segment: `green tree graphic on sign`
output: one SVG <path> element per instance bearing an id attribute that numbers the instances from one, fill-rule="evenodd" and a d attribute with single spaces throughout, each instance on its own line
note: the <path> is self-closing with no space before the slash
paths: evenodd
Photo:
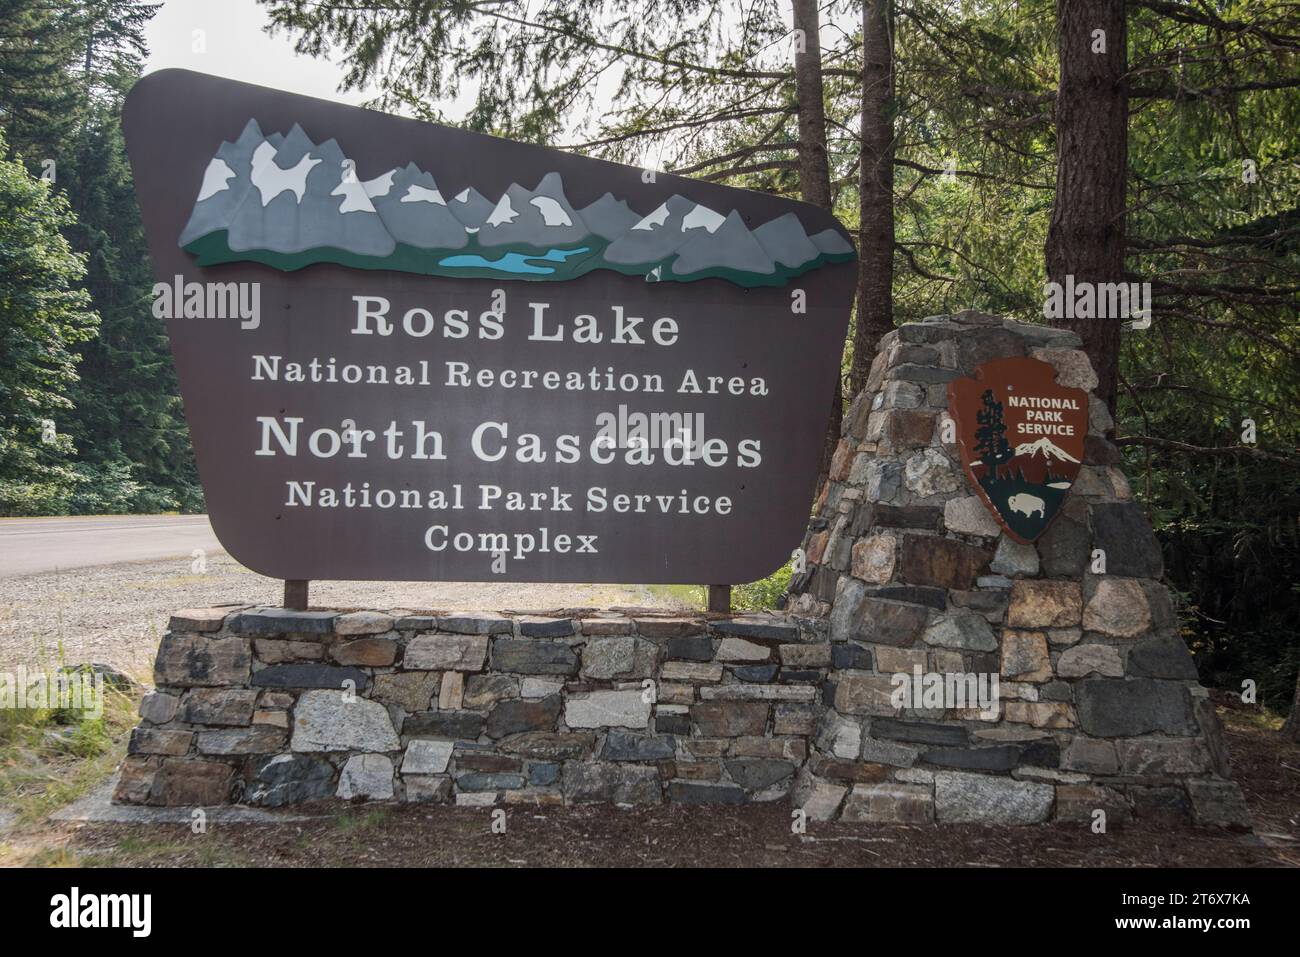
<path id="1" fill-rule="evenodd" d="M 1013 459 L 1013 453 L 1005 438 L 1006 426 L 1003 419 L 1003 404 L 997 401 L 992 390 L 988 389 L 982 394 L 983 408 L 976 413 L 977 428 L 975 432 L 976 443 L 975 450 L 978 454 L 981 462 L 989 469 L 988 478 L 998 478 L 998 468 Z"/>

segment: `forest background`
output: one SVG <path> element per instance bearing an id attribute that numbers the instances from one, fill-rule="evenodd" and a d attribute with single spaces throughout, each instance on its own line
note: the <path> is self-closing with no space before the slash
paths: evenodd
<path id="1" fill-rule="evenodd" d="M 343 64 L 346 90 L 376 90 L 375 108 L 684 175 L 797 198 L 831 209 L 858 238 L 862 274 L 839 381 L 827 383 L 827 463 L 846 403 L 862 388 L 879 337 L 897 324 L 969 308 L 1073 328 L 1082 335 L 1112 409 L 1133 490 L 1155 526 L 1202 680 L 1224 688 L 1255 681 L 1261 703 L 1285 712 L 1300 686 L 1300 122 L 1300 5 L 1278 0 L 496 0 L 261 0 L 273 26 L 305 53 Z M 122 98 L 144 68 L 146 27 L 159 6 L 137 0 L 0 0 L 0 515 L 202 512 L 203 504 L 164 329 L 151 313 L 152 277 L 120 128 Z M 1047 317 L 1047 282 L 1074 280 L 1151 283 L 1150 323 Z M 789 571 L 739 591 L 745 604 L 774 605 Z"/>

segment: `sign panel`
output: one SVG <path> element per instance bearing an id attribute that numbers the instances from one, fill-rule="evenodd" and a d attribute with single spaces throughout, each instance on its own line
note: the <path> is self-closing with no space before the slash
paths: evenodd
<path id="1" fill-rule="evenodd" d="M 1050 364 L 1035 359 L 1019 357 L 989 361 L 978 367 L 974 378 L 956 379 L 949 384 L 950 414 L 956 425 L 964 472 L 986 505 L 1012 538 L 1027 545 L 1040 536 L 1059 512 L 1082 464 L 1088 427 L 1088 395 L 1082 390 L 1057 385 L 1055 371 Z"/>
<path id="2" fill-rule="evenodd" d="M 261 574 L 288 579 L 478 580 L 737 583 L 762 577 L 781 565 L 803 536 L 853 294 L 857 259 L 843 226 L 816 207 L 192 73 L 168 69 L 142 79 L 128 96 L 123 123 L 156 275 L 154 313 L 166 322 L 212 524 L 231 556 Z"/>

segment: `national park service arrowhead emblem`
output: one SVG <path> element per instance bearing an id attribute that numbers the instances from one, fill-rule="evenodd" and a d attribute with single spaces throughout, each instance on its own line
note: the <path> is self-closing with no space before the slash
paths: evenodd
<path id="1" fill-rule="evenodd" d="M 958 443 L 965 474 L 996 518 L 1014 539 L 1028 545 L 1040 536 L 1060 511 L 1082 465 L 1088 425 L 1088 396 L 1083 390 L 1057 385 L 1055 369 L 1047 363 L 1031 358 L 1017 357 L 989 361 L 978 367 L 973 378 L 956 379 L 949 384 L 949 412 L 956 425 Z"/>

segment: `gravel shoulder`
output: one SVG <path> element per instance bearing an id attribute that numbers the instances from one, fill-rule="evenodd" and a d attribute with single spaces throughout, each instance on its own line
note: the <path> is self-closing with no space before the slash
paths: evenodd
<path id="1" fill-rule="evenodd" d="M 151 682 L 153 659 L 171 613 L 177 609 L 231 603 L 281 604 L 283 583 L 251 572 L 223 553 L 207 555 L 205 569 L 197 569 L 189 557 L 125 563 L 0 579 L 0 670 L 92 662 L 105 663 L 139 680 Z M 436 609 L 544 609 L 630 605 L 671 608 L 672 599 L 653 594 L 643 586 L 576 584 L 381 582 L 312 582 L 311 602 L 314 607 Z"/>

